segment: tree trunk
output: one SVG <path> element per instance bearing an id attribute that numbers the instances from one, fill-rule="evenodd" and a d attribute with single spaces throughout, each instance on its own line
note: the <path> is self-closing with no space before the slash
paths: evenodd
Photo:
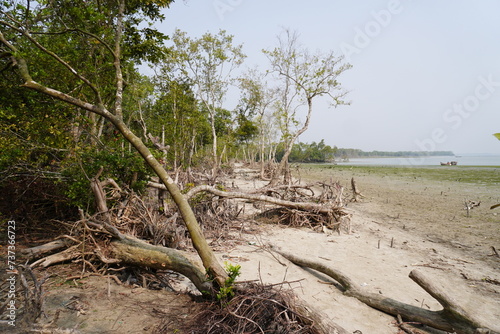
<path id="1" fill-rule="evenodd" d="M 217 142 L 217 137 L 215 125 L 215 111 L 210 111 L 210 115 L 211 127 L 213 143 L 212 148 L 213 163 L 212 170 L 212 180 L 215 180 L 216 177 L 218 172 L 218 164 L 217 147 L 218 143 Z"/>
<path id="2" fill-rule="evenodd" d="M 213 289 L 204 272 L 201 268 L 196 265 L 180 251 L 164 247 L 151 245 L 143 241 L 129 237 L 124 237 L 123 239 L 113 240 L 111 244 L 114 258 L 118 259 L 125 263 L 140 266 L 146 266 L 152 268 L 164 270 L 172 270 L 185 276 L 195 285 L 198 290 L 204 294 L 208 294 L 212 293 Z"/>
<path id="3" fill-rule="evenodd" d="M 229 276 L 218 262 L 212 250 L 203 235 L 201 229 L 189 204 L 182 194 L 177 186 L 169 176 L 163 167 L 153 155 L 143 141 L 128 128 L 122 117 L 122 103 L 124 82 L 120 63 L 123 28 L 123 19 L 125 8 L 125 1 L 118 1 L 119 11 L 116 18 L 116 29 L 114 38 L 113 65 L 115 69 L 116 85 L 114 107 L 114 113 L 110 112 L 104 105 L 100 92 L 89 80 L 79 74 L 71 65 L 36 41 L 28 32 L 20 28 L 13 28 L 20 34 L 34 44 L 38 49 L 54 58 L 56 62 L 65 67 L 95 92 L 95 103 L 86 102 L 75 97 L 57 90 L 44 86 L 33 80 L 30 74 L 27 62 L 22 56 L 23 52 L 19 51 L 0 31 L 0 43 L 12 53 L 13 60 L 17 65 L 18 74 L 24 82 L 22 86 L 101 116 L 105 118 L 113 124 L 141 155 L 147 163 L 154 171 L 168 190 L 179 209 L 192 240 L 194 246 L 202 260 L 204 267 L 221 287 Z"/>
<path id="4" fill-rule="evenodd" d="M 207 270 L 216 280 L 221 287 L 228 277 L 226 272 L 218 262 L 211 248 L 204 237 L 200 227 L 190 205 L 187 200 L 183 195 L 178 187 L 170 177 L 164 168 L 152 154 L 143 142 L 128 129 L 121 119 L 113 116 L 110 120 L 123 135 L 136 149 L 142 156 L 150 167 L 153 169 L 167 189 L 178 207 L 191 238 L 194 246 L 202 260 L 204 266 Z"/>
<path id="5" fill-rule="evenodd" d="M 272 177 L 271 181 L 269 186 L 274 186 L 279 183 L 279 178 L 284 174 L 285 180 L 284 178 L 285 183 L 289 183 L 290 174 L 288 162 L 288 159 L 291 153 L 294 144 L 298 137 L 308 129 L 309 124 L 312 113 L 312 98 L 307 97 L 307 101 L 308 107 L 308 112 L 305 123 L 302 128 L 295 133 L 290 140 L 286 148 L 285 153 Z"/>
<path id="6" fill-rule="evenodd" d="M 126 125 L 120 116 L 114 115 L 107 110 L 102 106 L 94 105 L 77 99 L 73 97 L 53 89 L 43 86 L 32 80 L 29 74 L 26 62 L 22 58 L 18 60 L 21 73 L 26 73 L 22 76 L 26 80 L 23 86 L 50 96 L 64 102 L 69 103 L 98 114 L 108 119 L 132 145 L 141 155 L 149 166 L 153 169 L 167 189 L 178 207 L 191 238 L 194 246 L 202 260 L 203 264 L 207 270 L 215 279 L 221 287 L 227 278 L 227 274 L 217 260 L 206 240 L 203 235 L 201 229 L 189 204 L 161 164 L 157 160 L 140 138 L 135 135 Z"/>

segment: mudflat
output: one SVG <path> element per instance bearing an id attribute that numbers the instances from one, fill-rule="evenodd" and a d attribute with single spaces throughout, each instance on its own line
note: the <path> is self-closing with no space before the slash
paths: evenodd
<path id="1" fill-rule="evenodd" d="M 465 309 L 481 319 L 493 330 L 500 331 L 500 259 L 494 250 L 500 250 L 500 208 L 490 209 L 494 204 L 500 203 L 500 168 L 445 166 L 412 168 L 392 167 L 359 167 L 316 165 L 301 165 L 293 175 L 303 183 L 311 181 L 338 181 L 345 189 L 345 194 L 349 197 L 352 177 L 356 182 L 358 189 L 364 196 L 361 201 L 348 203 L 347 208 L 351 213 L 351 234 L 344 231 L 328 235 L 310 230 L 266 225 L 257 228 L 254 236 L 246 236 L 254 244 L 269 245 L 312 260 L 318 260 L 343 272 L 365 289 L 412 305 L 439 311 L 442 306 L 407 276 L 415 268 L 452 296 Z M 242 265 L 242 279 L 257 279 L 267 283 L 290 282 L 297 295 L 349 332 L 359 331 L 372 334 L 398 333 L 394 318 L 373 309 L 352 298 L 344 296 L 331 279 L 319 273 L 297 267 L 284 260 L 281 265 L 269 252 L 259 250 L 256 246 L 239 246 L 224 256 Z M 465 208 L 465 200 L 481 204 L 469 211 L 469 217 Z"/>

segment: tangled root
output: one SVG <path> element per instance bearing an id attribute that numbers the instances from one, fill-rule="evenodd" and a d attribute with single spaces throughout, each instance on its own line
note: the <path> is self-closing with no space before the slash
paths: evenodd
<path id="1" fill-rule="evenodd" d="M 189 326 L 188 332 L 195 334 L 241 334 L 246 333 L 287 334 L 319 334 L 324 333 L 308 315 L 304 315 L 304 309 L 297 305 L 297 300 L 293 292 L 272 286 L 268 286 L 257 284 L 247 284 L 242 288 L 238 288 L 235 296 L 227 302 L 221 303 L 206 303 L 201 305 L 202 309 L 197 315 Z"/>

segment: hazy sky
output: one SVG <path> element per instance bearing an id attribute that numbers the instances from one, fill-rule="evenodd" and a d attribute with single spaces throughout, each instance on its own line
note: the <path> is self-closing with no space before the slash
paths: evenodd
<path id="1" fill-rule="evenodd" d="M 500 131 L 500 0 L 421 0 L 417 1 L 357 0 L 312 0 L 308 1 L 288 0 L 177 0 L 166 13 L 167 18 L 161 25 L 161 30 L 170 35 L 176 27 L 197 38 L 206 32 L 217 33 L 220 28 L 235 36 L 235 43 L 241 44 L 248 57 L 244 66 L 266 69 L 268 62 L 261 50 L 276 47 L 277 37 L 285 27 L 300 33 L 300 42 L 312 51 L 333 51 L 345 57 L 354 67 L 339 77 L 342 84 L 349 92 L 350 106 L 331 108 L 324 102 L 316 103 L 309 130 L 300 137 L 299 141 L 310 142 L 325 139 L 326 143 L 333 146 L 388 151 L 452 150 L 456 153 L 500 153 L 500 142 L 492 134 Z M 226 108 L 234 108 L 229 99 Z"/>

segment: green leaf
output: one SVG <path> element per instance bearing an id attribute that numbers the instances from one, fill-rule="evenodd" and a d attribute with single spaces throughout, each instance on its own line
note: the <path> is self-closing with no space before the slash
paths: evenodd
<path id="1" fill-rule="evenodd" d="M 500 133 L 495 133 L 497 134 L 493 134 L 496 138 L 500 140 Z"/>

